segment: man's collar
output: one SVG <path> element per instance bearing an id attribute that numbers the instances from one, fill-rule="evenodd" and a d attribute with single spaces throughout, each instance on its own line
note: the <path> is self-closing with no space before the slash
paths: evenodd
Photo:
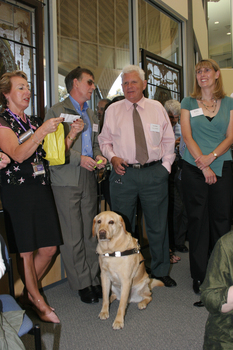
<path id="1" fill-rule="evenodd" d="M 86 101 L 85 103 L 84 101 L 83 108 L 81 111 L 80 105 L 70 94 L 69 97 L 72 103 L 76 110 L 79 110 L 80 112 L 85 111 L 90 107 L 88 105 Z"/>
<path id="2" fill-rule="evenodd" d="M 144 107 L 146 99 L 144 96 L 143 94 L 143 96 L 137 103 L 137 105 L 144 109 Z M 133 103 L 126 99 L 124 100 L 126 105 L 126 109 L 128 110 L 132 107 Z"/>

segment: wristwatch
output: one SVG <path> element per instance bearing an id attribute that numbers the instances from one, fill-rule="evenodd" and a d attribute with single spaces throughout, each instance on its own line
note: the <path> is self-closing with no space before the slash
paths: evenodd
<path id="1" fill-rule="evenodd" d="M 218 156 L 216 152 L 212 151 L 212 153 L 216 159 Z"/>

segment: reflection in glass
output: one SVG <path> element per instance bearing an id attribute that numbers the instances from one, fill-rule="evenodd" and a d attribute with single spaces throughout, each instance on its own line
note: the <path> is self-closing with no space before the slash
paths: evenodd
<path id="1" fill-rule="evenodd" d="M 22 70 L 27 74 L 32 94 L 30 104 L 26 111 L 27 114 L 34 115 L 37 113 L 34 105 L 36 93 L 34 89 L 36 76 L 33 73 L 36 67 L 35 62 L 35 58 L 36 52 L 33 53 L 32 39 L 35 43 L 35 29 L 34 10 L 30 11 L 22 6 L 18 2 L 17 6 L 7 4 L 3 1 L 0 1 L 0 74 L 17 69 Z M 34 27 L 34 32 L 31 31 Z"/>
<path id="2" fill-rule="evenodd" d="M 93 101 L 96 106 L 100 98 L 106 98 L 114 82 L 122 70 L 124 66 L 130 63 L 129 44 L 128 0 L 84 0 L 86 1 L 78 0 L 69 3 L 69 17 L 63 12 L 67 10 L 64 2 L 57 0 L 58 17 L 58 72 L 64 76 L 72 69 L 78 66 L 85 67 L 91 70 L 94 74 L 97 87 Z M 60 97 L 62 100 L 64 93 L 60 88 Z"/>
<path id="3" fill-rule="evenodd" d="M 158 61 L 154 59 L 147 57 L 146 63 L 147 65 L 147 75 L 146 79 L 148 80 L 147 86 L 148 98 L 157 100 L 163 104 L 170 99 L 174 99 L 180 101 L 181 97 L 180 87 L 179 80 L 180 82 L 179 75 L 179 70 L 172 67 L 164 63 Z"/>
<path id="4" fill-rule="evenodd" d="M 160 56 L 168 60 L 177 64 L 181 64 L 180 46 L 181 36 L 180 26 L 179 22 L 170 17 L 159 10 L 155 7 L 147 3 L 143 0 L 138 0 L 139 26 L 139 48 L 142 48 L 152 53 Z"/>
<path id="5" fill-rule="evenodd" d="M 221 0 L 217 2 L 208 2 L 208 30 L 209 52 L 209 57 L 215 60 L 219 64 L 220 68 L 232 68 L 232 52 L 231 43 L 232 39 L 231 26 L 232 21 L 231 0 Z"/>

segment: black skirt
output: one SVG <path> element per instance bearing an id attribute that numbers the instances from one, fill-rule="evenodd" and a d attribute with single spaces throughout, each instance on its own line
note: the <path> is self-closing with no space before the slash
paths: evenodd
<path id="1" fill-rule="evenodd" d="M 59 220 L 51 187 L 47 185 L 11 185 L 1 187 L 1 197 L 4 213 L 5 225 L 8 242 L 10 253 L 15 253 L 30 252 L 42 247 L 57 246 L 63 244 Z"/>

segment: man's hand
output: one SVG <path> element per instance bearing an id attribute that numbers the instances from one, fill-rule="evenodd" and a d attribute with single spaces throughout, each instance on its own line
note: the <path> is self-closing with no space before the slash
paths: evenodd
<path id="1" fill-rule="evenodd" d="M 83 130 L 84 126 L 84 123 L 82 119 L 80 118 L 78 118 L 78 119 L 74 121 L 71 125 L 71 130 L 70 128 L 69 136 L 74 139 L 77 135 L 79 133 Z"/>
<path id="2" fill-rule="evenodd" d="M 96 166 L 97 165 L 96 161 L 92 159 L 92 158 L 88 156 L 83 156 L 82 154 L 81 159 L 80 166 L 81 166 L 89 171 L 91 171 L 92 172 Z"/>
<path id="3" fill-rule="evenodd" d="M 100 155 L 97 155 L 95 160 L 96 162 L 96 168 L 100 169 L 105 167 L 105 166 L 107 163 L 107 159 L 104 157 Z M 97 163 L 101 160 L 103 161 L 99 163 L 99 164 Z"/>
<path id="4" fill-rule="evenodd" d="M 115 171 L 118 175 L 124 175 L 126 170 L 125 167 L 128 167 L 128 165 L 126 161 L 124 159 L 114 156 L 113 158 L 112 156 L 111 162 Z M 124 163 L 124 167 L 123 165 Z"/>

